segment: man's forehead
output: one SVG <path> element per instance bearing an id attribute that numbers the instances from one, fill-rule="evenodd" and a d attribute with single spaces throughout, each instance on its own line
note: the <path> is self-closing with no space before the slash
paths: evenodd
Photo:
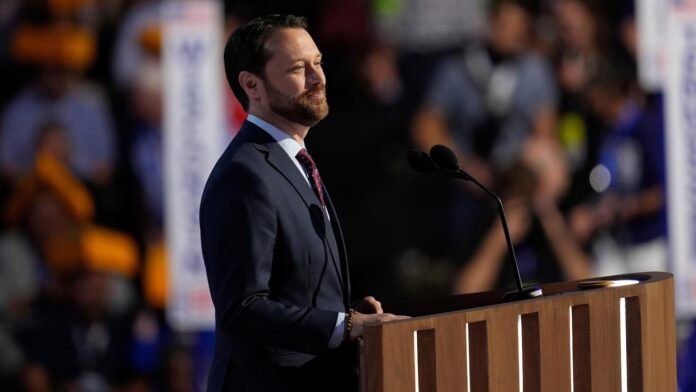
<path id="1" fill-rule="evenodd" d="M 272 33 L 265 42 L 265 49 L 271 54 L 271 58 L 277 55 L 287 58 L 297 58 L 307 56 L 314 56 L 321 55 L 313 40 L 307 31 L 301 28 L 280 28 Z"/>

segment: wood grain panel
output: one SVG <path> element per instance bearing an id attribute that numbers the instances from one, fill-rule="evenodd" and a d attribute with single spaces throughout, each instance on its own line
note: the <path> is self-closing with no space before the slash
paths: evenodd
<path id="1" fill-rule="evenodd" d="M 605 295 L 593 298 L 589 304 L 590 318 L 590 347 L 592 374 L 592 391 L 621 392 L 621 387 L 620 314 L 620 295 L 609 295 L 609 291 L 604 290 Z"/>
<path id="2" fill-rule="evenodd" d="M 382 343 L 383 329 L 380 327 L 373 327 L 369 328 L 365 328 L 364 337 L 359 343 L 360 349 L 360 357 L 361 391 L 366 392 L 379 392 L 384 391 L 384 365 Z"/>
<path id="3" fill-rule="evenodd" d="M 518 315 L 514 312 L 499 312 L 496 316 L 488 320 L 488 370 L 489 374 L 488 381 L 491 392 L 502 392 L 519 391 L 518 344 L 517 328 L 518 324 Z"/>
<path id="4" fill-rule="evenodd" d="M 540 377 L 541 391 L 547 392 L 570 391 L 571 387 L 570 370 L 570 338 L 569 307 L 565 301 L 556 301 L 546 305 L 539 312 L 540 356 Z"/>
<path id="5" fill-rule="evenodd" d="M 467 380 L 467 360 L 466 333 L 466 323 L 461 315 L 444 318 L 435 324 L 437 332 L 435 335 L 436 344 L 437 370 L 437 390 L 440 392 L 458 392 L 466 390 Z"/>
<path id="6" fill-rule="evenodd" d="M 673 280 L 669 279 L 662 285 L 650 285 L 644 288 L 644 294 L 640 295 L 641 303 L 643 361 L 644 391 L 676 391 L 676 340 L 674 289 Z"/>
<path id="7" fill-rule="evenodd" d="M 396 392 L 416 392 L 416 386 L 415 382 L 416 376 L 415 371 L 414 334 L 414 328 L 411 328 L 407 325 L 402 324 L 400 325 L 395 325 L 391 328 L 384 328 L 383 333 L 383 354 L 384 358 L 383 375 L 383 383 L 385 391 Z"/>

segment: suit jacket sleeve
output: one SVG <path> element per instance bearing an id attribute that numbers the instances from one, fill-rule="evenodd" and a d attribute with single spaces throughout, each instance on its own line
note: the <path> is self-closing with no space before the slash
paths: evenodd
<path id="1" fill-rule="evenodd" d="M 200 214 L 202 244 L 210 288 L 216 311 L 218 333 L 243 336 L 270 346 L 314 354 L 318 354 L 326 350 L 338 316 L 336 312 L 283 303 L 273 300 L 269 286 L 273 261 L 279 255 L 274 255 L 274 245 L 278 228 L 276 210 L 267 187 L 257 173 L 240 164 L 231 164 L 219 175 L 210 179 L 203 197 Z"/>

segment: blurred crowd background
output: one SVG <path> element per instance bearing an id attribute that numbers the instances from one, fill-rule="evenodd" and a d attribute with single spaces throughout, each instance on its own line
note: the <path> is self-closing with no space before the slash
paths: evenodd
<path id="1" fill-rule="evenodd" d="M 374 295 L 384 302 L 510 287 L 513 281 L 504 238 L 492 200 L 474 187 L 412 172 L 405 158 L 407 151 L 444 143 L 456 152 L 461 166 L 503 197 L 523 280 L 541 283 L 637 271 L 667 270 L 663 99 L 660 91 L 647 91 L 638 83 L 636 57 L 637 30 L 634 0 L 361 0 L 229 1 L 224 2 L 226 35 L 246 20 L 268 13 L 290 13 L 308 17 L 310 32 L 323 52 L 331 115 L 312 130 L 307 142 L 338 209 L 346 237 L 355 296 Z M 0 4 L 0 207 L 0 391 L 185 391 L 199 389 L 212 351 L 210 333 L 191 334 L 174 331 L 166 321 L 167 268 L 163 222 L 163 205 L 161 24 L 158 0 L 3 0 Z M 693 354 L 696 342 L 686 331 L 680 353 L 680 382 L 683 390 L 694 390 Z M 226 85 L 225 106 L 231 138 L 245 115 Z"/>

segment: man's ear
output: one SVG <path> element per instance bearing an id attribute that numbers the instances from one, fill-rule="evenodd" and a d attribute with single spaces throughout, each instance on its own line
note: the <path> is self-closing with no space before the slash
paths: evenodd
<path id="1" fill-rule="evenodd" d="M 240 71 L 238 78 L 239 83 L 249 98 L 250 101 L 258 101 L 260 98 L 261 85 L 262 81 L 259 77 L 252 73 L 247 71 Z"/>

